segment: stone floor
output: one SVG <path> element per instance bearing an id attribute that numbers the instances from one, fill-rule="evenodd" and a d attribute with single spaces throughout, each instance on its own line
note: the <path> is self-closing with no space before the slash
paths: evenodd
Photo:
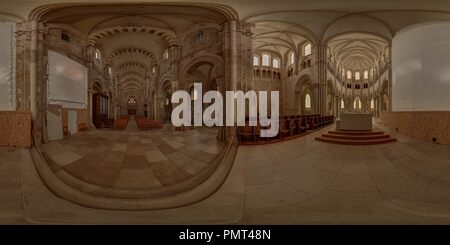
<path id="1" fill-rule="evenodd" d="M 419 141 L 390 131 L 398 140 L 398 142 L 381 145 L 365 146 L 347 146 L 324 143 L 314 140 L 314 135 L 302 139 L 271 145 L 240 147 L 236 162 L 246 162 L 245 208 L 242 223 L 273 223 L 277 224 L 334 223 L 450 223 L 450 147 Z"/>
<path id="2" fill-rule="evenodd" d="M 21 160 L 24 154 L 28 153 L 27 149 L 8 148 L 0 147 L 0 224 L 23 223 L 25 222 L 22 198 L 22 183 L 21 178 L 22 170 L 21 168 L 22 164 Z"/>
<path id="3" fill-rule="evenodd" d="M 144 131 L 138 130 L 135 122 L 132 117 L 126 131 L 110 130 L 92 130 L 87 133 L 75 135 L 68 139 L 58 141 L 43 145 L 42 149 L 45 153 L 51 166 L 54 171 L 65 171 L 77 179 L 92 185 L 108 188 L 130 190 L 139 190 L 156 189 L 176 185 L 189 180 L 200 173 L 215 159 L 224 146 L 216 141 L 217 129 L 199 128 L 193 130 L 181 132 L 174 132 L 166 128 L 161 130 L 151 131 Z"/>
<path id="4" fill-rule="evenodd" d="M 275 144 L 256 146 L 240 146 L 233 168 L 224 185 L 214 195 L 196 204 L 174 209 L 155 211 L 117 211 L 93 209 L 79 206 L 57 197 L 43 185 L 30 161 L 21 159 L 19 163 L 12 161 L 7 165 L 2 164 L 2 177 L 8 184 L 2 185 L 0 220 L 4 223 L 20 223 L 24 220 L 34 223 L 151 223 L 155 224 L 194 223 L 290 224 L 450 224 L 450 147 L 428 143 L 390 132 L 397 138 L 398 142 L 383 145 L 365 146 L 344 146 L 318 142 L 313 139 L 326 130 L 325 129 L 304 137 Z M 22 163 L 22 177 L 23 205 L 21 197 L 20 183 L 15 176 L 19 170 Z M 10 157 L 2 154 L 0 158 L 4 159 Z"/>

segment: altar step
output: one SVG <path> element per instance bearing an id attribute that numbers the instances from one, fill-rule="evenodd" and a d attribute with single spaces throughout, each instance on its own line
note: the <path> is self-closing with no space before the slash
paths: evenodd
<path id="1" fill-rule="evenodd" d="M 327 133 L 331 134 L 346 135 L 383 135 L 384 133 L 385 132 L 379 131 L 369 131 L 371 130 L 363 131 L 354 131 L 344 130 L 341 130 L 337 131 L 330 131 Z"/>
<path id="2" fill-rule="evenodd" d="M 369 145 L 390 143 L 396 141 L 396 139 L 387 134 L 381 131 L 329 131 L 328 133 L 322 134 L 322 136 L 316 138 L 316 140 L 323 142 L 338 144 L 347 145 Z"/>

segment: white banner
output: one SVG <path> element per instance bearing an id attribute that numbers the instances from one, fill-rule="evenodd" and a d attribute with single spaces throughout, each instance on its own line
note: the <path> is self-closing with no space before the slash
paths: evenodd
<path id="1" fill-rule="evenodd" d="M 48 91 L 48 103 L 61 105 L 66 108 L 87 108 L 88 99 L 87 98 L 87 86 L 88 82 L 87 75 L 87 68 L 75 61 L 63 55 L 53 51 L 48 51 L 49 72 Z"/>
<path id="2" fill-rule="evenodd" d="M 392 50 L 393 54 L 392 61 L 393 76 L 392 91 L 392 105 L 393 111 L 437 111 L 450 110 L 450 22 L 443 23 L 434 23 L 422 24 L 409 27 L 397 33 L 393 41 L 393 46 Z"/>
<path id="3" fill-rule="evenodd" d="M 0 22 L 0 110 L 15 110 L 15 100 L 16 96 L 15 79 L 15 49 L 16 45 L 15 34 L 15 23 L 9 22 Z"/>

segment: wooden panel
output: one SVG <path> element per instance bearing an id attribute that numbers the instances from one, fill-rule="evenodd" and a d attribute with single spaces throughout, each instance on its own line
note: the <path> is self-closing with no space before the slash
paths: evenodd
<path id="1" fill-rule="evenodd" d="M 2 111 L 0 111 L 0 146 L 19 147 L 31 147 L 31 112 Z"/>
<path id="2" fill-rule="evenodd" d="M 435 112 L 431 111 L 427 112 L 382 112 L 381 119 L 382 124 L 391 129 L 396 130 L 401 133 L 414 138 L 430 142 L 433 142 L 433 138 L 436 138 L 436 143 L 450 145 L 450 112 L 444 111 Z"/>

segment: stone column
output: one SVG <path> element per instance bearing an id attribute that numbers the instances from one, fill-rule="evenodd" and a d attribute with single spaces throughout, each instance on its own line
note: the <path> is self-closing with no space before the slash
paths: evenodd
<path id="1" fill-rule="evenodd" d="M 229 23 L 229 41 L 230 63 L 230 84 L 229 89 L 232 91 L 236 91 L 237 89 L 238 78 L 237 69 L 238 71 L 237 64 L 237 21 L 232 19 Z M 235 132 L 231 130 L 230 132 L 227 132 L 227 139 L 232 136 L 232 134 Z M 234 120 L 236 123 L 236 112 L 237 108 L 235 103 L 234 108 L 234 114 L 235 120 Z"/>
<path id="2" fill-rule="evenodd" d="M 327 62 L 326 51 L 326 46 L 324 45 L 318 44 L 317 51 L 318 76 L 318 81 L 319 85 L 318 90 L 318 98 L 315 100 L 319 103 L 317 103 L 317 108 L 316 112 L 319 114 L 323 114 L 323 115 L 327 114 L 327 110 L 326 109 L 327 105 L 326 101 L 327 93 L 327 67 L 326 60 Z"/>
<path id="3" fill-rule="evenodd" d="M 237 43 L 236 33 L 237 27 L 236 20 L 231 20 L 230 23 L 230 74 L 230 88 L 231 90 L 236 91 L 237 87 L 237 58 Z"/>
<path id="4" fill-rule="evenodd" d="M 388 85 L 388 98 L 389 104 L 387 109 L 389 110 L 387 111 L 392 111 L 392 46 L 393 45 L 389 44 L 389 55 L 388 60 L 389 58 L 388 67 L 389 78 Z"/>
<path id="5" fill-rule="evenodd" d="M 38 50 L 37 52 L 38 46 L 38 23 L 35 19 L 31 23 L 31 37 L 30 70 L 30 95 L 29 99 L 30 103 L 30 109 L 32 113 L 32 119 L 35 120 L 37 119 L 37 72 L 38 54 Z"/>

